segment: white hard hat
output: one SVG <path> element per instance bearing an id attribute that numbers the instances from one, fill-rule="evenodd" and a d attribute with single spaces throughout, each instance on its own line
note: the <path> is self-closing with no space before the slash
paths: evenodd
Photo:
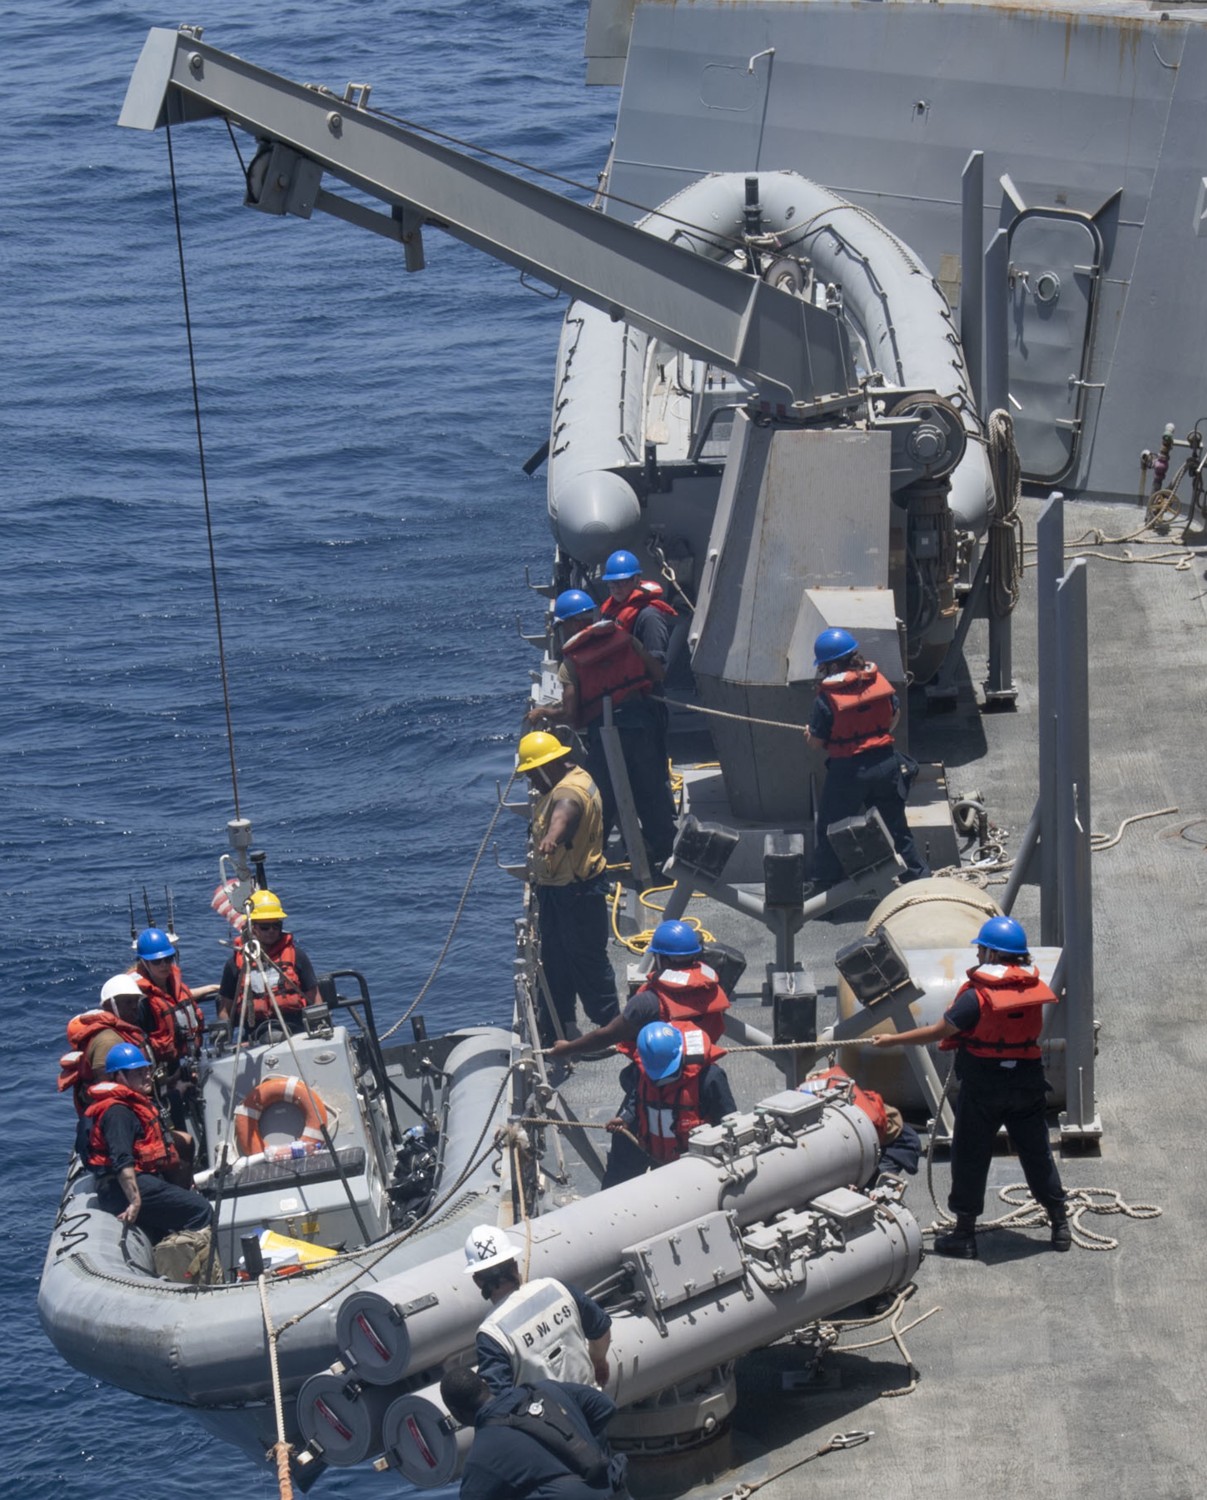
<path id="1" fill-rule="evenodd" d="M 132 974 L 124 972 L 113 976 L 105 982 L 100 993 L 101 1007 L 112 1010 L 112 1001 L 120 997 L 141 998 L 143 991 Z"/>
<path id="2" fill-rule="evenodd" d="M 466 1273 L 471 1274 L 515 1260 L 516 1251 L 504 1232 L 495 1226 L 479 1225 L 472 1229 L 465 1241 Z"/>

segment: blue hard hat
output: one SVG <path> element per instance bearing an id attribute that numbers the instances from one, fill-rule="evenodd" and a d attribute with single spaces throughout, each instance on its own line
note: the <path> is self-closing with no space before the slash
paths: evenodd
<path id="1" fill-rule="evenodd" d="M 1028 940 L 1023 926 L 1011 917 L 1000 915 L 986 921 L 979 930 L 976 940 L 976 946 L 1013 955 L 1020 955 L 1028 953 Z"/>
<path id="2" fill-rule="evenodd" d="M 604 582 L 620 581 L 639 576 L 642 571 L 639 561 L 633 553 L 623 549 L 614 552 L 608 557 L 601 577 Z"/>
<path id="3" fill-rule="evenodd" d="M 817 636 L 814 645 L 815 668 L 843 658 L 859 650 L 859 643 L 851 633 L 842 628 L 827 628 Z"/>
<path id="4" fill-rule="evenodd" d="M 130 1043 L 119 1043 L 111 1047 L 105 1057 L 104 1071 L 109 1074 L 116 1072 L 139 1068 L 150 1067 L 150 1062 L 138 1046 Z"/>
<path id="5" fill-rule="evenodd" d="M 659 924 L 652 936 L 647 949 L 648 953 L 671 957 L 694 957 L 700 955 L 702 949 L 697 932 L 687 923 L 676 920 L 668 920 Z"/>
<path id="6" fill-rule="evenodd" d="M 597 606 L 591 596 L 582 590 L 570 589 L 559 594 L 554 603 L 553 611 L 555 620 L 561 622 L 595 610 Z"/>
<path id="7" fill-rule="evenodd" d="M 679 1029 L 666 1022 L 660 1021 L 647 1024 L 640 1032 L 637 1039 L 637 1051 L 642 1066 L 649 1080 L 656 1083 L 671 1077 L 679 1071 L 685 1049 L 685 1039 Z"/>
<path id="8" fill-rule="evenodd" d="M 142 960 L 156 960 L 175 956 L 176 950 L 165 932 L 155 927 L 148 927 L 138 935 L 136 947 L 138 958 Z"/>

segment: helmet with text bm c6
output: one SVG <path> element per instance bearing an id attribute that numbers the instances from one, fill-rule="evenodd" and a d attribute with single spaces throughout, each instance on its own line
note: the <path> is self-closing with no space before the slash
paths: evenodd
<path id="1" fill-rule="evenodd" d="M 817 636 L 814 645 L 815 668 L 840 660 L 859 650 L 859 643 L 853 635 L 844 629 L 833 627 L 823 631 Z"/>
<path id="2" fill-rule="evenodd" d="M 1011 917 L 1000 915 L 986 921 L 979 930 L 976 940 L 976 946 L 1011 955 L 1022 955 L 1028 952 L 1028 940 L 1023 926 Z"/>
<path id="3" fill-rule="evenodd" d="M 253 891 L 250 901 L 250 919 L 252 923 L 284 922 L 287 916 L 276 894 L 266 889 Z"/>
<path id="4" fill-rule="evenodd" d="M 651 1023 L 642 1028 L 637 1039 L 637 1050 L 642 1067 L 650 1081 L 656 1083 L 672 1077 L 679 1071 L 685 1051 L 685 1041 L 681 1032 L 669 1023 L 660 1021 Z"/>
<path id="5" fill-rule="evenodd" d="M 570 753 L 568 748 L 554 735 L 546 731 L 531 731 L 520 739 L 518 747 L 517 773 L 524 774 Z"/>
<path id="6" fill-rule="evenodd" d="M 516 1260 L 516 1251 L 503 1230 L 491 1225 L 478 1225 L 471 1230 L 465 1242 L 466 1273 L 471 1275 Z"/>
<path id="7" fill-rule="evenodd" d="M 139 1047 L 130 1043 L 118 1043 L 109 1049 L 105 1057 L 104 1071 L 111 1075 L 117 1072 L 150 1067 L 150 1062 Z"/>

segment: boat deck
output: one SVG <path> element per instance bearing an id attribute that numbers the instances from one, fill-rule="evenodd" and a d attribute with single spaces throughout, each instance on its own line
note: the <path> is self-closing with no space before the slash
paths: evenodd
<path id="1" fill-rule="evenodd" d="M 1093 854 L 1096 1016 L 1101 1028 L 1096 1083 L 1103 1133 L 1100 1150 L 1062 1154 L 1065 1186 L 1117 1192 L 1126 1203 L 1159 1205 L 1157 1219 L 1087 1216 L 1087 1227 L 1120 1241 L 1113 1251 L 1050 1253 L 1045 1228 L 983 1233 L 979 1263 L 926 1257 L 903 1322 L 937 1307 L 938 1311 L 905 1337 L 919 1377 L 914 1392 L 895 1346 L 826 1355 L 816 1376 L 806 1350 L 787 1345 L 742 1360 L 732 1446 L 738 1469 L 692 1488 L 688 1464 L 658 1478 L 663 1493 L 713 1497 L 765 1482 L 768 1498 L 823 1484 L 828 1497 L 1080 1494 L 1198 1496 L 1207 1460 L 1199 1413 L 1207 1366 L 1207 1317 L 1200 1291 L 1207 1182 L 1194 1157 L 1197 1086 L 1207 1070 L 1207 1044 L 1191 965 L 1203 951 L 1202 914 L 1207 896 L 1207 740 L 1202 729 L 1207 660 L 1205 555 L 1178 569 L 1168 564 L 1186 549 L 1149 540 L 1096 549 L 1117 559 L 1088 562 L 1093 827 L 1112 836 L 1124 819 L 1162 809 L 1178 810 L 1128 827 L 1117 844 Z M 911 751 L 920 758 L 944 761 L 952 794 L 980 792 L 1015 853 L 1035 801 L 1036 740 L 1034 572 L 1028 571 L 1013 634 L 1018 703 L 1013 711 L 984 714 L 967 679 L 954 712 L 927 717 L 920 693 L 911 705 Z M 759 992 L 772 941 L 760 923 L 699 899 L 689 910 L 722 941 L 743 949 L 749 963 L 734 999 L 736 1014 L 765 1032 L 772 1026 Z M 835 949 L 861 932 L 874 903 L 869 899 L 804 927 L 796 951 L 819 987 L 819 1027 L 834 1016 Z M 602 1122 L 619 1103 L 615 1061 L 577 1062 L 563 1092 L 581 1118 Z M 1081 536 L 1134 534 L 1143 516 L 1121 507 L 1068 502 L 1064 523 L 1070 556 Z M 783 1085 L 765 1057 L 732 1053 L 725 1064 L 740 1106 Z M 824 1455 L 805 1472 L 773 1477 L 851 1428 L 875 1434 L 863 1446 Z M 1016 1160 L 1003 1153 L 994 1160 L 986 1217 L 996 1216 L 993 1191 L 1022 1179 Z M 923 1227 L 936 1218 L 922 1166 L 905 1199 Z M 976 625 L 966 650 L 974 681 L 985 675 L 986 627 Z M 1024 925 L 1038 924 L 1038 888 L 1027 883 L 1014 908 Z M 949 1172 L 940 1152 L 933 1168 L 936 1197 L 944 1204 Z M 848 1344 L 884 1335 L 882 1326 L 846 1335 Z M 1039 506 L 1023 502 L 1028 536 Z"/>

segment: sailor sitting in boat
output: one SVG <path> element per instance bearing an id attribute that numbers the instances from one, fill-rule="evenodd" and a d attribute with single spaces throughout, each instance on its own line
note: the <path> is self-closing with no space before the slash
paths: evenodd
<path id="1" fill-rule="evenodd" d="M 152 1023 L 143 993 L 134 976 L 123 973 L 111 977 L 101 988 L 99 1008 L 75 1015 L 67 1024 L 67 1038 L 72 1049 L 60 1059 L 59 1092 L 71 1087 L 78 1114 L 82 1115 L 92 1101 L 87 1091 L 105 1077 L 105 1062 L 110 1051 L 121 1043 L 132 1044 L 155 1062 L 159 1062 L 148 1036 Z"/>
<path id="2" fill-rule="evenodd" d="M 613 1046 L 633 1057 L 641 1028 L 655 1021 L 671 1022 L 688 1021 L 704 1030 L 714 1044 L 720 1042 L 730 1001 L 720 985 L 717 973 L 703 961 L 703 950 L 697 931 L 686 922 L 671 920 L 661 922 L 654 931 L 646 951 L 652 962 L 646 982 L 632 995 L 619 1015 L 606 1025 L 578 1038 L 558 1041 L 548 1052 L 553 1059 L 561 1059 L 582 1053 L 597 1053 Z"/>
<path id="3" fill-rule="evenodd" d="M 273 999 L 290 1031 L 302 1028 L 301 1011 L 317 999 L 317 977 L 310 959 L 283 925 L 287 917 L 276 894 L 264 888 L 253 893 L 250 902 L 250 933 L 256 947 L 250 948 L 237 938 L 234 952 L 223 969 L 217 1005 L 219 1017 L 251 1028 L 275 1019 Z"/>
<path id="4" fill-rule="evenodd" d="M 737 1110 L 728 1079 L 715 1060 L 723 1054 L 702 1029 L 685 1022 L 655 1022 L 644 1027 L 638 1036 L 635 1061 L 621 1071 L 620 1080 L 625 1096 L 618 1115 L 606 1123 L 613 1140 L 601 1189 L 609 1188 L 679 1158 L 685 1152 L 690 1131 L 703 1124 L 718 1125 L 724 1116 Z"/>
<path id="5" fill-rule="evenodd" d="M 540 1380 L 497 1394 L 473 1370 L 458 1366 L 443 1377 L 440 1388 L 442 1400 L 457 1423 L 476 1429 L 460 1485 L 460 1500 L 597 1500 L 607 1496 L 627 1500 L 624 1456 L 611 1454 L 603 1435 L 617 1408 L 608 1395 L 581 1384 Z"/>
<path id="6" fill-rule="evenodd" d="M 606 1386 L 609 1376 L 607 1353 L 611 1340 L 611 1317 L 580 1288 L 546 1277 L 522 1283 L 515 1249 L 501 1229 L 481 1224 L 471 1231 L 465 1243 L 466 1270 L 494 1310 L 480 1326 L 474 1347 L 479 1373 L 494 1392 L 503 1392 L 518 1384 L 547 1379 Z"/>
<path id="7" fill-rule="evenodd" d="M 583 590 L 571 589 L 559 594 L 553 606 L 562 659 L 558 673 L 563 695 L 560 703 L 535 706 L 528 714 L 529 723 L 559 722 L 587 732 L 587 768 L 601 790 L 605 845 L 616 820 L 616 803 L 601 735 L 604 699 L 610 697 L 633 802 L 652 869 L 659 869 L 672 854 L 676 830 L 675 807 L 668 776 L 665 737 L 665 707 L 654 694 L 665 673 L 665 664 L 614 619 L 599 619 L 595 601 Z"/>
<path id="8" fill-rule="evenodd" d="M 89 1105 L 80 1123 L 77 1145 L 80 1157 L 96 1176 L 99 1206 L 131 1228 L 137 1223 L 154 1244 L 180 1231 L 208 1232 L 212 1219 L 212 1205 L 199 1193 L 181 1184 L 192 1176 L 184 1158 L 192 1146 L 179 1132 L 165 1130 L 152 1094 L 150 1061 L 137 1046 L 124 1042 L 112 1048 L 105 1061 L 106 1081 L 91 1086 Z"/>

